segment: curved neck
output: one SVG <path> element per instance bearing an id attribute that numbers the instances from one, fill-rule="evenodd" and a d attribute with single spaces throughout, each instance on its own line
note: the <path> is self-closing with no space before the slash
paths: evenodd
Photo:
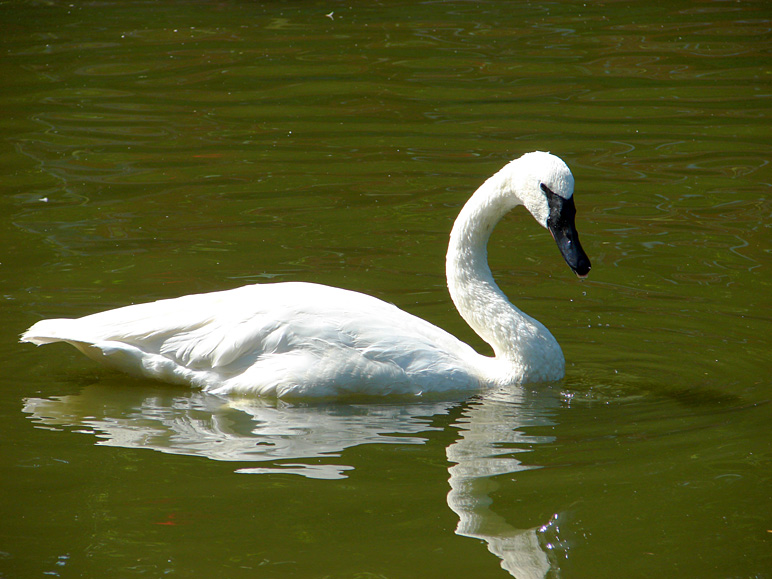
<path id="1" fill-rule="evenodd" d="M 563 374 L 562 353 L 556 340 L 544 326 L 512 305 L 493 279 L 487 260 L 487 244 L 494 227 L 507 212 L 522 203 L 511 181 L 499 172 L 487 180 L 465 204 L 453 226 L 446 261 L 446 273 L 450 295 L 460 314 L 473 330 L 493 348 L 496 358 L 509 361 L 509 373 L 518 375 L 512 378 L 518 381 L 526 379 L 559 379 Z M 560 361 L 558 371 L 554 367 L 556 358 Z"/>

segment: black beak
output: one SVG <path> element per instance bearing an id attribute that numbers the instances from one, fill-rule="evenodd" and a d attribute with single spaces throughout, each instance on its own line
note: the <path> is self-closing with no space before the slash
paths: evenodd
<path id="1" fill-rule="evenodd" d="M 575 218 L 576 210 L 573 198 L 565 199 L 554 193 L 545 185 L 541 183 L 541 188 L 547 198 L 550 212 L 547 223 L 547 227 L 555 240 L 562 255 L 568 265 L 578 277 L 585 278 L 591 268 L 590 260 L 581 246 L 575 224 Z"/>

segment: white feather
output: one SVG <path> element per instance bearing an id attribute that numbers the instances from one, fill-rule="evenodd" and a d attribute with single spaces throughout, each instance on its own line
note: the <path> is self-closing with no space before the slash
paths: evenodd
<path id="1" fill-rule="evenodd" d="M 532 153 L 511 163 L 483 184 L 463 209 L 453 229 L 447 261 L 448 281 L 452 297 L 463 317 L 495 349 L 495 358 L 482 356 L 447 332 L 392 305 L 365 294 L 309 283 L 255 284 L 234 289 L 128 306 L 76 319 L 54 319 L 37 322 L 20 338 L 41 345 L 58 341 L 69 342 L 90 357 L 132 374 L 175 383 L 187 383 L 213 393 L 283 396 L 335 396 L 355 393 L 384 395 L 393 393 L 412 394 L 479 389 L 532 380 L 553 380 L 563 377 L 564 358 L 556 341 L 544 326 L 515 308 L 498 289 L 487 265 L 485 247 L 492 228 L 510 208 L 524 203 L 544 226 L 546 201 L 538 183 L 549 182 L 566 199 L 573 194 L 573 178 L 562 160 L 546 153 Z"/>

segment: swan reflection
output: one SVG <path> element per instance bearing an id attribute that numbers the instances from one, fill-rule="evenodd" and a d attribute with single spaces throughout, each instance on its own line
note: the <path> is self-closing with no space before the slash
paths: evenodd
<path id="1" fill-rule="evenodd" d="M 515 428 L 550 424 L 544 413 L 544 405 L 555 400 L 540 400 L 538 407 L 533 399 L 524 404 L 525 392 L 521 389 L 505 389 L 469 403 L 455 425 L 459 430 L 460 437 L 445 450 L 448 460 L 455 464 L 449 468 L 451 491 L 447 494 L 448 505 L 459 517 L 456 534 L 484 540 L 490 552 L 500 558 L 502 567 L 518 579 L 533 579 L 546 577 L 550 570 L 556 575 L 557 565 L 552 553 L 555 542 L 550 540 L 557 530 L 557 514 L 537 528 L 517 529 L 491 509 L 492 501 L 490 496 L 498 487 L 497 476 L 538 468 L 522 464 L 515 456 L 525 451 L 530 444 L 551 442 L 554 437 L 541 437 L 526 435 Z"/>
<path id="2" fill-rule="evenodd" d="M 147 448 L 166 453 L 206 457 L 213 460 L 239 462 L 238 474 L 290 473 L 316 479 L 342 479 L 354 466 L 336 462 L 346 448 L 367 444 L 425 444 L 432 431 L 457 429 L 457 439 L 446 448 L 450 490 L 446 500 L 459 519 L 456 534 L 482 540 L 512 576 L 523 579 L 557 576 L 557 561 L 552 548 L 556 545 L 557 514 L 536 528 L 518 529 L 493 510 L 491 494 L 498 486 L 498 477 L 538 467 L 525 465 L 517 458 L 532 445 L 549 442 L 552 438 L 526 435 L 519 428 L 549 425 L 550 408 L 560 403 L 554 397 L 534 394 L 520 389 L 490 394 L 466 402 L 448 401 L 401 404 L 330 404 L 296 405 L 250 399 L 228 399 L 197 392 L 166 389 L 116 388 L 113 383 L 86 386 L 79 394 L 44 398 L 26 398 L 23 409 L 40 428 L 65 428 L 96 435 L 98 445 L 132 448 Z"/>
<path id="3" fill-rule="evenodd" d="M 77 395 L 26 399 L 23 410 L 42 427 L 76 427 L 79 432 L 93 433 L 98 439 L 97 445 L 150 449 L 166 453 L 199 456 L 220 461 L 256 462 L 276 462 L 269 467 L 237 469 L 238 473 L 295 473 L 311 478 L 333 479 L 345 477 L 344 472 L 354 468 L 348 465 L 287 463 L 283 461 L 338 457 L 345 448 L 367 444 L 424 444 L 426 439 L 417 434 L 434 429 L 428 422 L 432 415 L 446 413 L 452 403 L 399 405 L 377 404 L 365 405 L 323 404 L 305 406 L 249 399 L 227 399 L 200 392 L 184 392 L 173 395 L 156 391 L 151 395 L 100 385 L 90 385 Z"/>

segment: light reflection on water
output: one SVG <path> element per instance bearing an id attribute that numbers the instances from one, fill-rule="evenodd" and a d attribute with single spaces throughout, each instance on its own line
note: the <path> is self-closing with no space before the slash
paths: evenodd
<path id="1" fill-rule="evenodd" d="M 138 396 L 126 390 L 119 404 L 110 388 L 98 385 L 85 387 L 79 394 L 48 398 L 28 398 L 23 409 L 40 425 L 75 427 L 81 432 L 91 432 L 99 438 L 97 445 L 150 449 L 166 453 L 199 456 L 220 461 L 251 462 L 280 461 L 336 457 L 346 448 L 364 444 L 422 444 L 425 440 L 416 435 L 432 428 L 425 417 L 446 412 L 449 404 L 425 405 L 351 405 L 341 404 L 298 406 L 285 403 L 245 399 L 230 400 L 198 392 L 173 396 Z M 344 471 L 353 467 L 330 464 L 293 465 L 291 469 L 281 467 L 283 462 L 273 469 L 261 470 L 240 467 L 236 472 L 293 472 L 310 478 L 341 479 Z"/>
<path id="2" fill-rule="evenodd" d="M 531 445 L 549 443 L 554 437 L 526 435 L 521 428 L 552 425 L 551 412 L 561 401 L 550 394 L 539 395 L 517 387 L 490 393 L 465 402 L 447 401 L 405 404 L 322 404 L 300 405 L 251 399 L 226 399 L 198 392 L 147 395 L 139 388 L 116 389 L 115 384 L 86 386 L 79 394 L 25 399 L 23 410 L 38 428 L 69 430 L 97 436 L 96 445 L 148 450 L 242 463 L 234 472 L 246 474 L 295 474 L 311 479 L 343 479 L 354 466 L 336 463 L 345 449 L 368 444 L 410 445 L 426 443 L 426 433 L 444 429 L 433 424 L 438 417 L 460 410 L 459 417 L 445 428 L 457 431 L 456 440 L 447 446 L 449 485 L 447 504 L 459 519 L 456 534 L 485 541 L 490 552 L 500 558 L 502 567 L 519 579 L 542 578 L 557 571 L 558 553 L 567 558 L 567 546 L 559 544 L 557 512 L 535 528 L 517 529 L 497 512 L 491 495 L 499 486 L 495 478 L 540 467 L 521 463 L 517 455 L 529 451 Z M 256 462 L 266 466 L 248 466 Z"/>

